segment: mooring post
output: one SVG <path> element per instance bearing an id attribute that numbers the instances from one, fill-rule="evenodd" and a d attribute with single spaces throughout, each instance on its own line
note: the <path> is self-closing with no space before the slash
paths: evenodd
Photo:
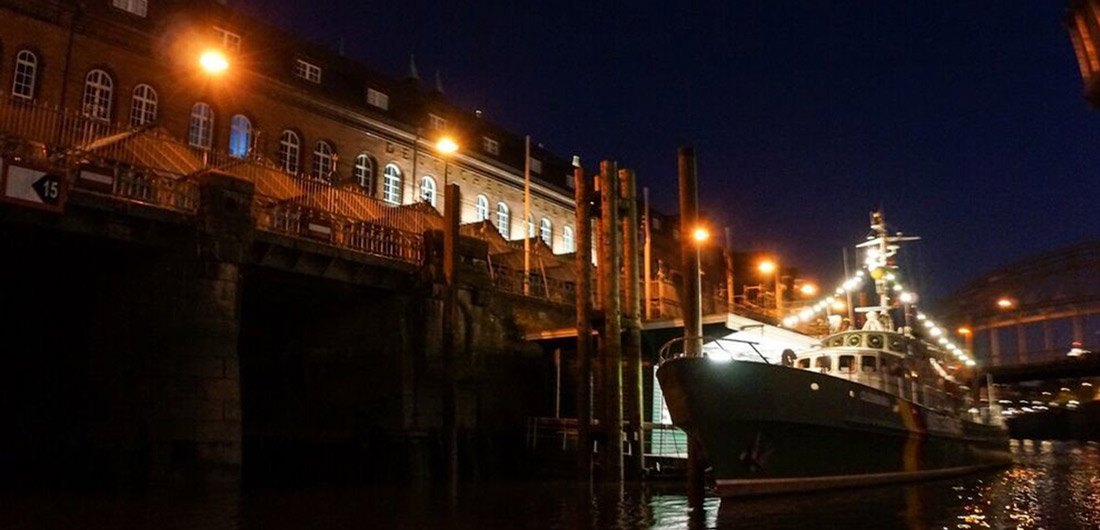
<path id="1" fill-rule="evenodd" d="M 592 406 L 592 367 L 591 363 L 592 343 L 592 304 L 591 281 L 592 272 L 591 253 L 591 228 L 589 211 L 590 191 L 589 182 L 582 167 L 575 167 L 574 175 L 576 243 L 575 262 L 575 294 L 577 341 L 577 383 L 576 393 L 578 416 L 577 458 L 578 478 L 582 480 L 590 480 L 592 469 L 592 446 L 590 433 Z"/>
<path id="2" fill-rule="evenodd" d="M 724 228 L 725 242 L 725 253 L 724 251 L 726 273 L 727 309 L 727 313 L 734 313 L 735 303 L 736 304 L 734 286 L 735 288 L 733 244 L 732 229 L 728 226 Z"/>
<path id="3" fill-rule="evenodd" d="M 623 323 L 625 330 L 623 341 L 623 355 L 625 356 L 627 369 L 624 377 L 629 399 L 624 399 L 630 406 L 625 417 L 630 425 L 631 445 L 629 471 L 632 477 L 641 478 L 645 472 L 644 453 L 644 416 L 641 341 L 640 281 L 639 272 L 639 214 L 637 200 L 636 178 L 633 171 L 627 169 L 619 170 L 620 191 L 625 219 L 623 223 L 624 285 L 625 304 Z"/>
<path id="4" fill-rule="evenodd" d="M 684 355 L 688 357 L 702 357 L 702 320 L 700 295 L 701 289 L 699 243 L 694 239 L 693 234 L 698 225 L 698 213 L 697 180 L 694 148 L 685 146 L 679 149 L 678 160 L 681 223 L 680 227 L 684 290 L 685 297 L 683 306 L 684 336 Z M 702 510 L 705 493 L 704 482 L 704 466 L 705 456 L 697 439 L 689 433 L 688 438 L 688 492 L 689 508 L 693 510 Z"/>
<path id="5" fill-rule="evenodd" d="M 443 426 L 443 440 L 447 483 L 452 492 L 457 491 L 458 469 L 458 436 L 456 394 L 455 351 L 455 316 L 457 303 L 458 281 L 458 249 L 460 204 L 460 189 L 458 184 L 450 184 L 446 186 L 444 205 L 443 268 L 445 283 L 442 317 L 442 336 L 443 386 L 442 398 Z"/>
<path id="6" fill-rule="evenodd" d="M 621 232 L 619 225 L 619 203 L 617 165 L 612 161 L 602 161 L 600 176 L 601 198 L 601 244 L 603 260 L 599 263 L 599 272 L 604 284 L 603 303 L 604 331 L 601 338 L 604 384 L 604 426 L 606 438 L 606 449 L 604 453 L 603 478 L 608 481 L 621 482 L 623 478 L 622 393 L 622 354 L 620 280 L 622 255 Z"/>

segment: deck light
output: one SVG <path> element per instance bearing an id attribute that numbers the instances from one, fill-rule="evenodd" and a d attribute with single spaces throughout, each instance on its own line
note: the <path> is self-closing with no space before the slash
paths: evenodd
<path id="1" fill-rule="evenodd" d="M 800 291 L 803 295 L 807 296 L 811 296 L 817 293 L 818 289 L 816 285 L 810 283 L 806 283 L 801 286 Z"/>

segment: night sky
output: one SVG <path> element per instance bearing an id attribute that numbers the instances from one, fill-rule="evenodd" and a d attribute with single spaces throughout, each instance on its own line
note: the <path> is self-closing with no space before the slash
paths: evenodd
<path id="1" fill-rule="evenodd" d="M 230 4 L 336 49 L 342 38 L 346 54 L 402 78 L 413 50 L 422 76 L 429 84 L 437 68 L 451 99 L 566 156 L 578 153 L 588 167 L 607 157 L 635 169 L 661 209 L 676 211 L 676 147 L 686 143 L 696 145 L 704 206 L 716 221 L 734 226 L 737 250 L 766 249 L 830 287 L 841 280 L 840 250 L 867 234 L 867 211 L 882 204 L 894 228 L 926 238 L 910 250 L 914 278 L 930 300 L 991 269 L 1040 251 L 1098 237 L 1095 209 L 1100 203 L 1100 113 L 1087 108 L 1071 46 L 1062 22 L 1061 0 L 1011 0 L 1003 2 L 800 2 L 776 0 L 644 5 L 639 2 L 465 2 L 313 0 L 230 0 Z"/>

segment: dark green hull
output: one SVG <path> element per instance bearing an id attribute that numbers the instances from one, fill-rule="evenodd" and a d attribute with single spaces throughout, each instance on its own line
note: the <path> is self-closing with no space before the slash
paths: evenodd
<path id="1" fill-rule="evenodd" d="M 704 358 L 681 358 L 662 363 L 657 375 L 674 423 L 703 444 L 721 495 L 726 496 L 801 491 L 932 478 L 972 472 L 982 468 L 1003 465 L 1010 461 L 1007 432 L 1002 428 L 969 421 L 952 412 L 932 410 L 863 384 L 806 370 L 749 362 L 716 363 Z"/>

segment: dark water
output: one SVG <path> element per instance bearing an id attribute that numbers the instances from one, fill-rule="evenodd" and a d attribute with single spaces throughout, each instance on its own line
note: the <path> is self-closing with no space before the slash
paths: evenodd
<path id="1" fill-rule="evenodd" d="M 111 495 L 47 495 L 7 496 L 0 498 L 0 529 L 246 529 L 481 528 L 618 529 L 740 528 L 755 529 L 791 528 L 1034 529 L 1100 529 L 1100 445 L 1044 442 L 1015 444 L 1016 465 L 997 473 L 914 485 L 765 499 L 725 501 L 708 499 L 705 515 L 689 517 L 679 483 L 588 488 L 567 482 L 467 484 L 454 502 L 433 489 L 385 488 L 291 491 L 223 492 L 214 494 L 125 496 Z"/>

